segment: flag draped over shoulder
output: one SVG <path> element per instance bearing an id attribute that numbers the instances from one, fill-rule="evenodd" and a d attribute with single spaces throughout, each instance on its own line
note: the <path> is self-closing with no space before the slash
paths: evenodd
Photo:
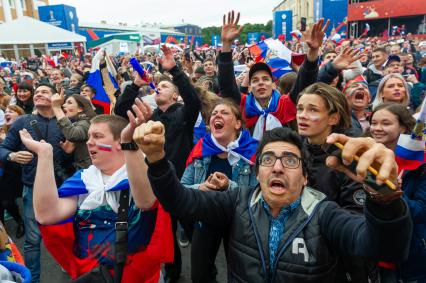
<path id="1" fill-rule="evenodd" d="M 292 71 L 291 64 L 292 52 L 280 42 L 280 40 L 270 38 L 253 45 L 248 48 L 253 56 L 254 55 L 256 62 L 264 62 L 270 66 L 272 73 L 274 77 L 278 78 L 287 73 Z"/>
<path id="2" fill-rule="evenodd" d="M 112 268 L 114 264 L 115 225 L 119 203 L 119 194 L 113 193 L 129 188 L 126 170 L 124 166 L 111 176 L 105 185 L 103 184 L 102 173 L 93 165 L 87 169 L 79 171 L 64 182 L 58 192 L 60 197 L 78 196 L 78 210 L 73 218 L 58 224 L 50 225 L 40 225 L 40 229 L 45 246 L 49 252 L 61 266 L 74 279 L 102 264 Z M 169 216 L 158 203 L 151 210 L 142 211 L 136 208 L 132 201 L 129 207 L 128 253 L 126 265 L 123 272 L 122 282 L 158 282 L 161 263 L 173 261 L 173 240 L 171 232 L 171 221 Z"/>
<path id="3" fill-rule="evenodd" d="M 398 141 L 395 151 L 395 158 L 398 165 L 399 171 L 404 170 L 415 170 L 425 162 L 425 143 L 424 136 L 426 116 L 426 100 L 424 100 L 422 105 L 421 110 L 417 119 L 416 124 L 411 135 L 407 134 L 401 134 Z"/>
<path id="4" fill-rule="evenodd" d="M 118 85 L 115 79 L 117 74 L 113 64 L 108 56 L 105 52 L 103 48 L 101 48 L 94 57 L 92 61 L 92 66 L 87 80 L 87 84 L 94 88 L 97 91 L 92 101 L 93 104 L 100 105 L 104 110 L 104 114 L 111 114 L 116 101 L 115 94 L 119 89 Z M 101 61 L 102 61 L 104 58 L 107 66 L 101 69 Z"/>
<path id="5" fill-rule="evenodd" d="M 220 145 L 210 133 L 207 134 L 197 142 L 187 159 L 186 166 L 192 163 L 195 159 L 200 158 L 206 157 L 226 152 L 228 153 L 228 160 L 232 167 L 236 163 L 241 159 L 252 165 L 255 161 L 258 141 L 252 138 L 247 130 L 243 130 L 237 140 L 230 143 L 226 148 Z"/>
<path id="6" fill-rule="evenodd" d="M 246 122 L 246 127 L 250 128 L 254 127 L 253 134 L 253 138 L 257 140 L 261 140 L 264 131 L 273 129 L 281 126 L 295 119 L 296 117 L 296 108 L 289 95 L 281 95 L 277 90 L 273 90 L 271 99 L 267 108 L 263 109 L 257 101 L 252 93 L 242 96 L 241 102 L 241 106 L 243 117 Z"/>

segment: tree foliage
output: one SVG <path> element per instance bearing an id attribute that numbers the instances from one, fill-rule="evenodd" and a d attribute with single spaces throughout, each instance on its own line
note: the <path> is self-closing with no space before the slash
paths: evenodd
<path id="1" fill-rule="evenodd" d="M 250 33 L 255 32 L 266 33 L 265 37 L 267 38 L 271 36 L 272 32 L 272 20 L 269 20 L 266 25 L 264 24 L 255 23 L 255 24 L 248 23 L 244 25 L 244 28 L 238 40 L 242 43 L 246 43 L 247 41 L 247 34 Z M 203 42 L 208 44 L 210 45 L 212 40 L 212 36 L 215 35 L 220 35 L 221 33 L 221 26 L 217 27 L 218 26 L 210 26 L 212 27 L 207 27 L 202 29 Z"/>

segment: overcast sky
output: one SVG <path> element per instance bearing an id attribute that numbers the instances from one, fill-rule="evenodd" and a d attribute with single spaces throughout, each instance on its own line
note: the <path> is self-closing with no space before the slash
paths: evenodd
<path id="1" fill-rule="evenodd" d="M 265 23 L 272 18 L 272 9 L 282 1 L 278 0 L 262 0 L 262 2 L 246 0 L 152 0 L 117 0 L 113 1 L 99 0 L 50 0 L 50 5 L 59 4 L 63 4 L 74 6 L 77 10 L 77 14 L 80 21 L 85 22 L 99 22 L 104 19 L 109 23 L 117 24 L 119 22 L 126 22 L 130 25 L 138 24 L 142 22 L 155 23 L 161 22 L 162 24 L 171 25 L 182 23 L 182 19 L 187 23 L 195 24 L 204 27 L 215 25 L 218 26 L 222 24 L 222 15 L 232 9 L 240 11 L 242 23 Z"/>

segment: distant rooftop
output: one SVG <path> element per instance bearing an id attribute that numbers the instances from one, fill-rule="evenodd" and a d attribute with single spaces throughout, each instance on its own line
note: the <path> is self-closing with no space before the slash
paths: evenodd
<path id="1" fill-rule="evenodd" d="M 131 31 L 155 32 L 159 33 L 164 32 L 162 33 L 167 33 L 175 35 L 184 35 L 183 33 L 163 28 L 161 28 L 158 26 L 149 24 L 139 25 L 135 25 L 131 26 L 124 24 L 109 24 L 105 22 L 99 23 L 94 23 L 80 22 L 79 25 L 82 28 L 104 29 L 110 30 Z"/>

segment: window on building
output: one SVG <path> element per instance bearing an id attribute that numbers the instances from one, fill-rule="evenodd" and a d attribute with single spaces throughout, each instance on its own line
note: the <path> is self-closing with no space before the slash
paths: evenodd
<path id="1" fill-rule="evenodd" d="M 23 11 L 27 11 L 26 3 L 25 0 L 20 0 L 22 9 Z"/>
<path id="2" fill-rule="evenodd" d="M 14 0 L 9 0 L 9 5 L 11 8 L 15 8 L 15 4 Z"/>

